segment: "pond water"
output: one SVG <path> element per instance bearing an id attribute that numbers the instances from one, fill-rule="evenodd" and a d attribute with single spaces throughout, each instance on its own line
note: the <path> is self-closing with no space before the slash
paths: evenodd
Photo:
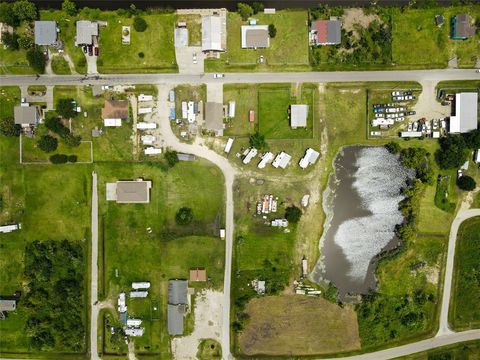
<path id="1" fill-rule="evenodd" d="M 316 282 L 331 281 L 338 289 L 342 300 L 348 294 L 363 294 L 375 288 L 375 257 L 383 251 L 395 247 L 398 242 L 394 233 L 395 225 L 403 222 L 403 215 L 398 209 L 398 204 L 403 198 L 400 191 L 414 174 L 412 170 L 404 168 L 396 155 L 391 154 L 383 147 L 370 147 L 352 146 L 343 148 L 334 161 L 335 171 L 331 176 L 323 198 L 323 207 L 327 216 L 323 235 L 320 241 L 320 250 L 321 256 L 311 275 Z"/>

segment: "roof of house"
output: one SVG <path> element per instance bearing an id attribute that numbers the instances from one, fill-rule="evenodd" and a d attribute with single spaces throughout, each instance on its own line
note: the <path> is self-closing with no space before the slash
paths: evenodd
<path id="1" fill-rule="evenodd" d="M 306 127 L 307 125 L 308 105 L 302 104 L 295 104 L 290 106 L 290 119 L 291 127 L 295 128 L 298 127 Z"/>
<path id="2" fill-rule="evenodd" d="M 219 16 L 203 16 L 202 19 L 202 51 L 223 51 L 221 43 L 222 33 L 221 35 L 222 30 L 221 17 Z"/>
<path id="3" fill-rule="evenodd" d="M 215 131 L 223 130 L 223 105 L 220 103 L 211 102 L 207 102 L 205 106 L 205 125 L 208 130 Z"/>
<path id="4" fill-rule="evenodd" d="M 1 301 L 0 299 L 0 311 L 14 311 L 16 308 L 16 301 L 14 300 L 6 300 L 2 299 Z"/>
<path id="5" fill-rule="evenodd" d="M 265 48 L 269 47 L 269 43 L 270 39 L 268 31 L 268 25 L 242 25 L 241 28 L 241 48 Z"/>
<path id="6" fill-rule="evenodd" d="M 36 45 L 51 45 L 56 42 L 57 38 L 57 29 L 55 21 L 35 21 L 34 25 L 34 37 Z"/>
<path id="7" fill-rule="evenodd" d="M 468 14 L 459 14 L 454 17 L 453 36 L 455 38 L 467 38 L 474 35 L 476 30 L 476 27 L 471 25 L 470 22 L 470 18 Z"/>
<path id="8" fill-rule="evenodd" d="M 203 282 L 207 280 L 206 271 L 206 269 L 204 268 L 193 268 L 195 269 L 190 269 L 190 278 L 189 276 L 190 281 L 196 281 Z"/>
<path id="9" fill-rule="evenodd" d="M 186 312 L 185 305 L 176 305 L 168 304 L 167 311 L 167 315 L 168 331 L 169 335 L 182 335 L 184 330 L 184 315 Z"/>
<path id="10" fill-rule="evenodd" d="M 312 23 L 312 30 L 317 31 L 317 44 L 341 44 L 341 21 L 337 20 L 318 20 Z"/>
<path id="11" fill-rule="evenodd" d="M 465 92 L 463 93 L 457 93 L 455 99 L 455 115 L 450 117 L 450 132 L 455 133 L 465 133 L 478 128 L 478 93 L 474 92 Z"/>
<path id="12" fill-rule="evenodd" d="M 188 304 L 187 294 L 187 290 L 188 284 L 187 280 L 170 280 L 168 284 L 168 303 L 173 305 L 184 304 Z"/>
<path id="13" fill-rule="evenodd" d="M 117 203 L 149 203 L 150 199 L 150 195 L 151 181 L 137 180 L 131 181 L 117 181 L 116 186 L 116 199 Z"/>
<path id="14" fill-rule="evenodd" d="M 102 119 L 124 119 L 128 118 L 128 100 L 105 100 L 104 106 L 102 109 Z"/>
<path id="15" fill-rule="evenodd" d="M 87 20 L 81 20 L 76 22 L 76 39 L 75 41 L 76 45 L 92 44 L 93 41 L 92 36 L 98 36 L 98 23 Z"/>
<path id="16" fill-rule="evenodd" d="M 15 106 L 14 111 L 14 118 L 15 124 L 24 125 L 33 125 L 38 123 L 38 119 L 39 115 L 37 106 Z"/>
<path id="17" fill-rule="evenodd" d="M 186 28 L 175 28 L 174 33 L 174 43 L 175 47 L 187 47 L 188 45 L 188 40 L 189 36 L 188 29 Z"/>

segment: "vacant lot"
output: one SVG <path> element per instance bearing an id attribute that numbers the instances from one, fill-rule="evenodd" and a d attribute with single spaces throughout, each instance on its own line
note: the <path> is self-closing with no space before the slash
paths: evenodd
<path id="1" fill-rule="evenodd" d="M 68 62 L 62 57 L 60 56 L 56 56 L 52 58 L 51 63 L 52 70 L 55 74 L 62 75 L 70 75 L 71 71 Z"/>
<path id="2" fill-rule="evenodd" d="M 192 163 L 180 163 L 166 173 L 154 164 L 98 164 L 101 218 L 101 237 L 103 241 L 101 289 L 105 297 L 115 301 L 120 290 L 128 290 L 131 282 L 139 279 L 151 282 L 149 298 L 129 302 L 132 311 L 145 321 L 147 334 L 135 341 L 137 351 L 150 353 L 168 357 L 170 352 L 169 337 L 166 328 L 166 315 L 167 281 L 173 278 L 188 278 L 188 270 L 193 267 L 205 267 L 210 280 L 206 283 L 191 284 L 195 287 L 204 287 L 221 288 L 223 281 L 224 251 L 224 242 L 217 236 L 215 230 L 222 226 L 223 208 L 223 180 L 218 169 L 201 161 Z M 149 204 L 136 204 L 128 205 L 105 201 L 105 182 L 115 181 L 119 179 L 133 179 L 143 177 L 152 181 L 151 200 Z M 175 223 L 175 214 L 183 205 L 193 209 L 194 220 L 190 225 L 180 226 Z M 185 326 L 191 330 L 191 315 Z M 152 316 L 155 306 L 158 310 L 158 315 Z M 105 344 L 107 351 L 113 351 L 109 344 Z"/>
<path id="3" fill-rule="evenodd" d="M 456 330 L 462 330 L 480 327 L 480 305 L 478 300 L 480 297 L 480 284 L 479 280 L 480 272 L 480 265 L 479 261 L 480 255 L 480 217 L 476 217 L 465 221 L 460 227 L 457 238 L 457 250 L 455 256 L 454 291 L 452 295 L 453 302 L 452 311 L 450 315 L 451 322 Z"/>
<path id="4" fill-rule="evenodd" d="M 255 299 L 247 305 L 246 311 L 250 316 L 250 322 L 240 337 L 239 344 L 242 352 L 248 355 L 264 354 L 272 356 L 289 354 L 289 356 L 331 353 L 360 349 L 360 344 L 355 312 L 349 308 L 341 308 L 323 299 L 294 295 L 267 297 Z"/>
<path id="5" fill-rule="evenodd" d="M 228 120 L 227 127 L 224 133 L 225 135 L 238 136 L 246 136 L 254 133 L 258 123 L 258 98 L 257 93 L 258 89 L 258 85 L 254 84 L 224 84 L 224 102 L 235 101 L 235 117 Z M 249 122 L 249 114 L 250 110 L 253 110 L 255 114 L 255 122 Z"/>
<path id="6" fill-rule="evenodd" d="M 469 39 L 464 41 L 460 40 L 450 40 L 449 35 L 451 27 L 450 23 L 452 16 L 463 13 L 467 13 L 474 19 L 480 16 L 480 10 L 478 6 L 471 5 L 471 6 L 425 9 L 409 9 L 402 12 L 397 11 L 393 21 L 393 62 L 399 65 L 436 66 L 446 67 L 448 60 L 453 56 L 457 55 L 459 59 L 459 67 L 473 67 L 480 52 L 478 33 Z M 440 28 L 435 25 L 435 15 L 443 15 L 445 19 L 445 24 Z"/>
<path id="7" fill-rule="evenodd" d="M 221 55 L 221 59 L 206 62 L 206 71 L 222 70 L 229 71 L 243 70 L 284 71 L 295 69 L 309 69 L 307 16 L 307 11 L 303 10 L 282 10 L 273 15 L 259 13 L 254 16 L 258 20 L 257 24 L 265 25 L 274 24 L 277 30 L 276 38 L 270 39 L 270 47 L 266 49 L 241 49 L 241 26 L 248 23 L 243 22 L 239 14 L 232 12 L 228 13 L 227 24 L 227 52 Z M 264 64 L 259 64 L 258 59 L 262 54 L 265 59 Z"/>

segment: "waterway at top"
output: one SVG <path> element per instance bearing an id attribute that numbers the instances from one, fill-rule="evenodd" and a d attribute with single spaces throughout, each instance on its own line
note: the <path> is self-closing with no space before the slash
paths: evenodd
<path id="1" fill-rule="evenodd" d="M 327 216 L 324 233 L 320 242 L 321 256 L 312 274 L 314 281 L 329 280 L 339 289 L 341 299 L 347 294 L 363 294 L 376 287 L 374 274 L 375 266 L 373 259 L 382 251 L 395 246 L 397 242 L 394 232 L 395 225 L 403 222 L 403 217 L 397 206 L 403 197 L 400 193 L 408 178 L 413 176 L 412 170 L 404 168 L 396 155 L 390 154 L 384 147 L 367 147 L 354 146 L 344 148 L 337 156 L 334 162 L 335 172 L 330 178 L 328 187 L 324 194 L 323 206 Z"/>

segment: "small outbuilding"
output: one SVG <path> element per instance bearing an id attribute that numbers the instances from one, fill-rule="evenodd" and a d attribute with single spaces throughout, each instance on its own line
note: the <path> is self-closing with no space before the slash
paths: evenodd
<path id="1" fill-rule="evenodd" d="M 307 125 L 308 107 L 308 105 L 300 104 L 290 105 L 290 124 L 292 129 L 295 129 L 301 127 L 306 127 Z"/>
<path id="2" fill-rule="evenodd" d="M 473 25 L 469 15 L 467 14 L 458 14 L 452 18 L 452 24 L 451 28 L 452 30 L 451 39 L 456 40 L 465 40 L 475 35 L 476 29 L 475 25 Z"/>
<path id="3" fill-rule="evenodd" d="M 0 320 L 4 320 L 5 319 L 8 312 L 12 312 L 16 310 L 16 300 L 12 300 L 0 299 Z"/>
<path id="4" fill-rule="evenodd" d="M 190 269 L 190 275 L 189 280 L 192 282 L 204 282 L 207 280 L 206 269 L 204 268 L 192 268 L 194 269 Z"/>
<path id="5" fill-rule="evenodd" d="M 444 17 L 441 15 L 436 15 L 435 18 L 435 22 L 438 27 L 439 27 L 443 26 L 444 22 Z"/>

